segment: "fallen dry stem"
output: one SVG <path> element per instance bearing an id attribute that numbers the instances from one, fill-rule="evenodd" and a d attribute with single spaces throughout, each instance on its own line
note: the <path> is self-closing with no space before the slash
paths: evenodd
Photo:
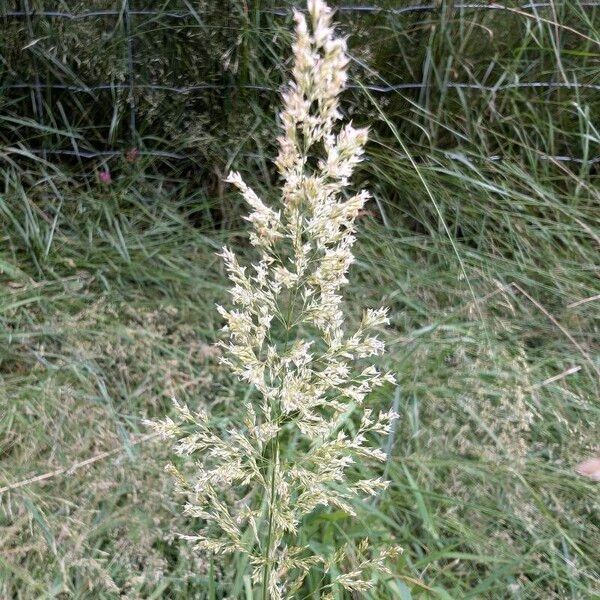
<path id="1" fill-rule="evenodd" d="M 120 447 L 115 449 L 101 453 L 97 455 L 79 462 L 75 463 L 69 467 L 64 467 L 17 482 L 0 488 L 0 494 L 27 486 L 33 483 L 38 483 L 52 478 L 65 473 L 71 473 L 84 467 L 95 463 L 99 461 L 122 452 L 124 448 Z M 147 442 L 158 437 L 157 432 L 139 437 L 131 442 L 132 446 Z"/>

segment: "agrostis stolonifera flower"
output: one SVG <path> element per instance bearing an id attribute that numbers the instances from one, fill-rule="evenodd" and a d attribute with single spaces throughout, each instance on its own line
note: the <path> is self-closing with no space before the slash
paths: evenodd
<path id="1" fill-rule="evenodd" d="M 353 366 L 354 361 L 382 354 L 385 346 L 372 331 L 388 322 L 387 309 L 367 310 L 357 331 L 347 333 L 340 292 L 353 261 L 354 221 L 370 195 L 364 190 L 349 198 L 343 193 L 355 167 L 362 159 L 368 131 L 348 124 L 340 127 L 339 96 L 347 81 L 346 40 L 334 36 L 330 9 L 320 0 L 308 0 L 308 18 L 296 11 L 293 78 L 283 96 L 282 129 L 276 166 L 282 180 L 281 200 L 275 209 L 266 205 L 235 171 L 226 180 L 237 187 L 252 211 L 246 218 L 252 227 L 249 239 L 261 256 L 248 272 L 228 247 L 221 252 L 229 276 L 233 308 L 216 307 L 226 322 L 227 341 L 220 342 L 223 364 L 254 390 L 243 406 L 243 417 L 225 432 L 213 429 L 206 411 L 194 412 L 175 401 L 182 423 L 168 419 L 153 426 L 176 441 L 176 454 L 192 457 L 197 468 L 190 477 L 169 466 L 188 501 L 184 510 L 205 523 L 200 533 L 188 536 L 200 551 L 217 554 L 240 552 L 249 556 L 253 580 L 265 598 L 278 599 L 294 596 L 311 567 L 331 573 L 324 598 L 337 586 L 359 592 L 370 588 L 371 569 L 387 570 L 386 564 L 397 549 L 369 550 L 367 539 L 359 545 L 360 560 L 348 570 L 343 570 L 344 549 L 324 556 L 298 542 L 302 519 L 319 507 L 330 507 L 354 516 L 353 499 L 358 495 L 374 495 L 387 486 L 381 478 L 359 479 L 348 477 L 347 469 L 360 460 L 384 461 L 385 452 L 369 444 L 373 435 L 386 435 L 396 415 L 391 411 L 377 414 L 362 405 L 369 391 L 395 378 L 371 365 Z M 354 428 L 347 427 L 352 413 L 360 415 Z"/>

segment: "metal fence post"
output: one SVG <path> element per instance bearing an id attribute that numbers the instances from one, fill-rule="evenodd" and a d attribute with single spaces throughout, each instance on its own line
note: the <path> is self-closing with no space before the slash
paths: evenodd
<path id="1" fill-rule="evenodd" d="M 136 113 L 135 88 L 134 46 L 133 48 L 132 25 L 132 14 L 130 8 L 130 0 L 123 0 L 123 9 L 126 39 L 128 78 L 129 92 L 128 97 L 129 111 L 129 123 L 132 147 L 137 146 Z"/>
<path id="2" fill-rule="evenodd" d="M 33 90 L 34 94 L 33 104 L 34 114 L 39 124 L 44 128 L 44 104 L 41 90 L 42 90 L 39 74 L 38 63 L 36 56 L 34 54 L 32 58 L 32 62 L 35 73 L 34 76 L 34 86 Z M 26 21 L 29 38 L 29 43 L 31 44 L 35 41 L 32 17 L 33 12 L 30 7 L 29 0 L 23 0 L 23 8 L 26 15 Z M 45 161 L 46 158 L 46 154 L 44 146 L 42 149 L 42 156 Z M 36 50 L 31 51 L 35 53 Z"/>

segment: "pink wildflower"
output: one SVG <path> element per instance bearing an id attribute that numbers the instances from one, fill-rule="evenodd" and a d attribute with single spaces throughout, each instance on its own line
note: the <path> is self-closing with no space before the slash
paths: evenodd
<path id="1" fill-rule="evenodd" d="M 138 149 L 136 148 L 131 148 L 125 155 L 125 160 L 130 163 L 135 163 L 139 157 L 140 153 Z"/>
<path id="2" fill-rule="evenodd" d="M 100 182 L 107 185 L 111 183 L 112 183 L 112 178 L 110 172 L 111 171 L 106 170 L 105 171 L 101 171 L 99 175 Z"/>

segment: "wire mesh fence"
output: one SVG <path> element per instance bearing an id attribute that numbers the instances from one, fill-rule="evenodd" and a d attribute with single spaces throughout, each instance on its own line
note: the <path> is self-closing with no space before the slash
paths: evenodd
<path id="1" fill-rule="evenodd" d="M 190 97 L 203 92 L 235 93 L 242 91 L 273 93 L 280 91 L 282 80 L 262 82 L 243 77 L 217 76 L 213 80 L 189 84 L 140 81 L 148 72 L 141 74 L 139 67 L 146 58 L 136 56 L 136 41 L 141 38 L 140 30 L 150 24 L 167 36 L 162 41 L 168 47 L 170 26 L 161 26 L 165 19 L 181 23 L 186 22 L 206 32 L 221 28 L 227 30 L 229 43 L 235 37 L 240 14 L 246 24 L 254 19 L 260 29 L 263 17 L 281 19 L 291 15 L 291 6 L 276 6 L 241 12 L 235 2 L 224 3 L 219 9 L 225 17 L 226 25 L 213 23 L 184 0 L 186 10 L 161 8 L 138 8 L 133 0 L 121 0 L 116 8 L 65 10 L 50 10 L 31 5 L 29 0 L 22 0 L 10 11 L 4 4 L 0 10 L 0 21 L 24 23 L 25 43 L 20 52 L 31 50 L 31 78 L 27 81 L 17 81 L 10 67 L 3 70 L 0 87 L 9 104 L 19 102 L 9 94 L 22 92 L 29 99 L 31 113 L 4 118 L 19 126 L 20 135 L 15 139 L 4 139 L 4 155 L 40 155 L 44 157 L 74 157 L 78 159 L 109 158 L 122 155 L 127 148 L 140 147 L 139 155 L 181 160 L 189 159 L 191 153 L 150 146 L 152 135 L 141 136 L 139 129 L 139 98 L 147 100 L 144 94 L 160 93 Z M 54 21 L 77 22 L 109 19 L 114 23 L 104 28 L 107 32 L 119 30 L 121 61 L 124 67 L 117 80 L 85 83 L 76 71 L 55 64 L 46 69 L 46 79 L 40 62 L 51 63 L 48 53 L 35 51 Z M 558 90 L 571 90 L 577 98 L 582 92 L 600 92 L 600 84 L 592 76 L 587 82 L 563 72 L 546 80 L 531 80 L 531 75 L 515 73 L 512 81 L 503 73 L 494 82 L 488 72 L 484 78 L 467 81 L 445 80 L 441 82 L 434 71 L 418 80 L 391 82 L 376 69 L 367 66 L 359 57 L 354 61 L 362 69 L 348 86 L 350 90 L 385 95 L 417 92 L 419 102 L 431 92 L 454 90 L 460 93 L 469 91 L 485 94 L 492 104 L 497 94 L 511 90 L 530 90 L 548 93 Z M 446 14 L 478 11 L 516 15 L 528 23 L 528 27 L 543 24 L 587 38 L 585 34 L 560 21 L 560 12 L 570 7 L 568 2 L 549 1 L 507 4 L 490 2 L 460 3 L 415 3 L 402 6 L 363 4 L 336 6 L 338 14 L 399 20 L 413 15 L 436 14 L 444 22 Z M 112 118 L 127 123 L 128 134 L 116 133 L 118 126 L 112 122 L 102 148 L 94 147 L 94 141 L 102 140 L 102 134 L 92 141 L 71 125 L 59 128 L 55 114 L 48 108 L 58 105 L 64 113 L 64 98 L 51 95 L 68 93 L 71 104 L 80 105 L 79 95 L 94 104 L 103 102 L 97 93 L 108 92 L 118 99 L 119 113 Z M 600 157 L 539 153 L 540 160 L 594 164 L 600 161 Z M 600 0 L 580 0 L 576 7 L 593 15 L 600 6 Z M 45 143 L 52 134 L 70 140 L 71 148 L 56 147 L 56 143 Z M 489 154 L 489 161 L 501 160 L 501 154 Z M 160 73 L 150 73 L 150 79 L 160 78 Z"/>

